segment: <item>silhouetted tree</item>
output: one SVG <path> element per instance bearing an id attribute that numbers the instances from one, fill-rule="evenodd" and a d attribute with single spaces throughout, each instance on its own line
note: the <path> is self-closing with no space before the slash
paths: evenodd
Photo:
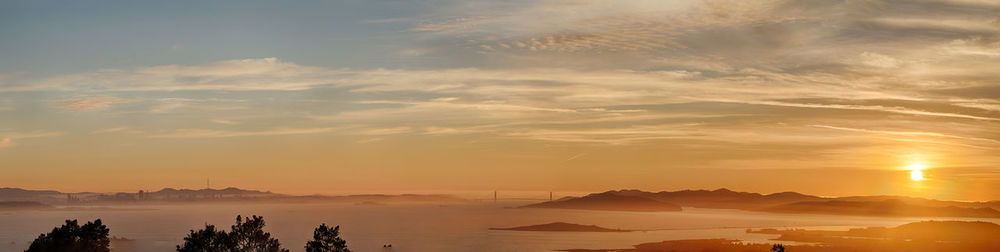
<path id="1" fill-rule="evenodd" d="M 774 244 L 770 250 L 770 251 L 775 252 L 784 252 L 785 250 L 784 246 L 781 244 Z"/>
<path id="2" fill-rule="evenodd" d="M 331 229 L 326 224 L 322 224 L 314 230 L 313 240 L 307 242 L 305 247 L 307 252 L 350 252 L 346 245 L 346 241 L 339 237 L 339 225 Z"/>
<path id="3" fill-rule="evenodd" d="M 232 226 L 230 232 L 215 229 L 214 225 L 206 225 L 205 229 L 196 231 L 192 230 L 186 238 L 185 236 L 183 246 L 177 245 L 177 251 L 220 252 L 287 252 L 287 249 L 282 249 L 278 240 L 271 237 L 270 233 L 264 232 L 263 228 L 265 224 L 262 217 L 254 215 L 254 216 L 244 218 L 238 215 L 236 219 L 236 224 Z"/>
<path id="4" fill-rule="evenodd" d="M 265 224 L 263 217 L 254 215 L 252 218 L 244 218 L 243 222 L 237 215 L 237 224 L 233 225 L 229 237 L 241 251 L 251 251 L 268 252 L 289 251 L 285 249 L 281 249 L 279 241 L 271 237 L 270 233 L 264 232 L 263 228 Z"/>
<path id="5" fill-rule="evenodd" d="M 188 236 L 184 238 L 184 242 L 183 247 L 179 245 L 177 247 L 177 251 L 206 252 L 229 252 L 233 246 L 231 242 L 229 242 L 229 235 L 224 231 L 217 231 L 214 225 L 207 225 L 204 229 L 196 231 L 191 230 Z"/>
<path id="6" fill-rule="evenodd" d="M 66 223 L 60 227 L 53 229 L 49 234 L 40 234 L 30 245 L 26 252 L 87 252 L 110 252 L 110 240 L 108 237 L 110 230 L 98 219 L 79 226 L 77 220 L 66 220 Z"/>

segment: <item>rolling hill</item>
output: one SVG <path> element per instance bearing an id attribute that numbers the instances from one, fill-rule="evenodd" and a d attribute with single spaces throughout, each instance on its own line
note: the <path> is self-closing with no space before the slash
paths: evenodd
<path id="1" fill-rule="evenodd" d="M 604 192 L 606 193 L 592 194 L 584 197 L 572 198 L 566 198 L 559 200 L 545 202 L 523 206 L 529 208 L 554 208 L 569 209 L 592 210 L 623 211 L 640 211 L 644 212 L 663 211 L 681 211 L 681 207 L 675 204 L 669 203 L 646 197 L 640 196 L 623 195 L 611 192 Z"/>
<path id="2" fill-rule="evenodd" d="M 674 211 L 665 204 L 686 207 L 728 209 L 781 213 L 822 214 L 870 216 L 931 217 L 977 217 L 1000 218 L 1000 210 L 996 210 L 997 202 L 970 202 L 944 201 L 911 197 L 891 196 L 820 197 L 793 192 L 786 192 L 767 194 L 734 191 L 725 189 L 715 190 L 692 190 L 649 192 L 637 190 L 621 190 L 590 194 L 582 197 L 567 197 L 560 200 L 527 205 L 522 207 L 537 208 L 557 208 L 622 211 Z"/>

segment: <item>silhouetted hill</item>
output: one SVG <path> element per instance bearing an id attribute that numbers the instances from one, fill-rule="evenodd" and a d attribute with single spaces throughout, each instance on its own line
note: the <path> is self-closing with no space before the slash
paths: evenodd
<path id="1" fill-rule="evenodd" d="M 26 189 L 5 187 L 0 189 L 0 201 L 32 201 L 51 202 L 65 197 L 60 192 L 51 190 L 28 190 Z"/>
<path id="2" fill-rule="evenodd" d="M 553 222 L 553 223 L 534 225 L 517 227 L 507 228 L 489 228 L 492 230 L 526 231 L 536 231 L 559 232 L 630 232 L 630 230 L 613 229 L 605 228 L 594 225 L 584 225 L 561 222 Z"/>
<path id="3" fill-rule="evenodd" d="M 195 190 L 191 189 L 183 189 L 165 188 L 158 191 L 148 193 L 152 194 L 273 194 L 270 192 L 264 192 L 256 190 L 249 190 L 241 189 L 233 187 L 229 187 L 224 189 L 199 189 Z"/>
<path id="4" fill-rule="evenodd" d="M 591 194 L 583 197 L 575 198 L 567 198 L 562 200 L 545 202 L 523 206 L 530 208 L 554 208 L 571 209 L 594 210 L 629 211 L 681 211 L 681 207 L 677 205 L 641 196 L 634 196 L 612 192 L 604 192 L 606 193 Z"/>
<path id="5" fill-rule="evenodd" d="M 351 195 L 329 196 L 323 195 L 301 196 L 297 198 L 308 199 L 330 201 L 364 202 L 385 202 L 402 201 L 417 202 L 440 201 L 461 201 L 463 200 L 452 195 L 434 194 L 400 194 L 396 195 L 382 194 L 360 194 L 356 195 Z"/>
<path id="6" fill-rule="evenodd" d="M 150 192 L 144 192 L 142 196 L 138 195 L 138 193 L 128 193 L 124 196 L 129 196 L 137 198 L 141 197 L 148 199 L 207 199 L 234 198 L 270 198 L 283 196 L 285 195 L 276 194 L 269 192 L 264 192 L 256 190 L 247 190 L 231 187 L 223 189 L 199 189 L 195 190 L 189 189 L 183 189 L 165 188 L 158 191 Z"/>
<path id="7" fill-rule="evenodd" d="M 4 201 L 0 203 L 0 211 L 21 210 L 42 210 L 55 208 L 53 206 L 37 202 L 27 201 Z"/>
<path id="8" fill-rule="evenodd" d="M 591 207 L 590 209 L 599 210 L 624 210 L 631 207 L 617 208 L 615 200 L 621 201 L 671 203 L 674 205 L 704 208 L 720 208 L 749 210 L 764 207 L 795 202 L 823 200 L 821 197 L 805 195 L 792 192 L 787 192 L 764 195 L 756 193 L 737 192 L 726 189 L 719 189 L 715 190 L 687 190 L 671 192 L 666 191 L 658 192 L 648 192 L 637 190 L 626 190 L 610 191 L 583 196 L 525 206 L 529 207 L 572 208 L 579 207 L 564 207 L 571 203 L 582 204 L 577 202 L 600 202 L 603 207 L 599 209 Z"/>
<path id="9" fill-rule="evenodd" d="M 781 237 L 772 240 L 781 241 L 807 242 L 812 244 L 806 245 L 788 244 L 784 245 L 785 251 L 802 252 L 837 252 L 842 251 L 865 252 L 900 251 L 917 252 L 960 251 L 1000 251 L 1000 225 L 988 222 L 940 221 L 924 221 L 906 224 L 892 228 L 878 227 L 856 228 L 845 231 L 811 230 L 794 229 L 788 230 L 765 229 L 759 230 L 746 230 L 749 233 L 777 234 Z M 770 251 L 772 244 L 747 243 L 739 240 L 719 239 L 702 239 L 700 240 L 680 240 L 646 243 L 635 245 L 630 249 L 571 249 L 562 251 L 583 252 L 660 252 L 664 251 L 685 252 L 702 252 L 707 251 L 728 252 Z"/>
<path id="10" fill-rule="evenodd" d="M 930 199 L 901 196 L 889 196 L 883 195 L 881 196 L 859 196 L 837 197 L 836 200 L 851 201 L 873 202 L 889 200 L 897 200 L 909 204 L 925 206 L 932 206 L 937 207 L 952 206 L 970 208 L 982 208 L 986 207 L 1000 210 L 1000 201 L 976 202 L 946 201 Z"/>
<path id="11" fill-rule="evenodd" d="M 749 233 L 777 234 L 781 236 L 774 240 L 805 242 L 815 242 L 829 244 L 841 244 L 865 238 L 870 241 L 903 241 L 911 243 L 943 243 L 973 245 L 991 245 L 995 248 L 1000 248 L 1000 225 L 991 222 L 975 221 L 920 221 L 906 224 L 891 228 L 880 227 L 854 228 L 844 231 L 812 230 L 794 229 L 782 230 L 772 229 L 748 230 Z M 995 250 L 963 250 L 967 251 L 997 251 Z"/>
<path id="12" fill-rule="evenodd" d="M 886 216 L 904 216 L 917 217 L 940 216 L 979 217 L 986 218 L 1000 218 L 1000 211 L 990 208 L 965 208 L 953 206 L 924 206 L 904 203 L 904 201 L 892 199 L 880 201 L 850 201 L 838 199 L 827 201 L 820 201 L 798 202 L 786 204 L 765 208 L 759 210 L 766 212 L 799 213 L 843 215 Z"/>
<path id="13" fill-rule="evenodd" d="M 989 206 L 998 205 L 996 201 L 990 202 L 969 202 L 943 201 L 909 197 L 893 196 L 858 196 L 831 198 L 808 195 L 794 192 L 785 192 L 769 194 L 738 192 L 726 189 L 715 190 L 693 190 L 650 192 L 635 190 L 619 190 L 592 194 L 581 197 L 570 197 L 551 202 L 546 202 L 524 206 L 527 207 L 569 208 L 578 209 L 633 211 L 634 204 L 618 204 L 617 201 L 646 202 L 654 201 L 673 204 L 685 207 L 728 209 L 771 212 L 877 216 L 939 216 L 962 217 L 1000 217 L 1000 211 Z"/>
<path id="14" fill-rule="evenodd" d="M 655 193 L 649 193 L 649 197 L 663 201 L 670 202 L 684 206 L 704 208 L 752 209 L 773 205 L 794 202 L 822 200 L 824 198 L 792 192 L 786 192 L 763 195 L 758 193 L 740 192 L 732 191 L 724 188 L 712 191 L 704 190 L 687 190 L 671 192 L 666 191 Z"/>
<path id="15" fill-rule="evenodd" d="M 976 221 L 972 222 L 960 221 L 922 221 L 920 222 L 908 223 L 889 230 L 886 235 L 881 235 L 899 239 L 922 240 L 950 241 L 965 242 L 980 242 L 991 241 L 1000 244 L 1000 225 L 990 222 Z M 876 235 L 872 237 L 881 237 Z"/>
<path id="16" fill-rule="evenodd" d="M 156 191 L 148 191 L 105 193 L 66 193 L 50 190 L 28 190 L 16 188 L 0 188 L 0 201 L 30 201 L 47 204 L 62 205 L 85 205 L 132 204 L 191 203 L 206 203 L 219 202 L 238 203 L 242 202 L 293 203 L 324 202 L 425 202 L 448 201 L 458 201 L 462 199 L 449 195 L 434 195 L 406 194 L 395 195 L 383 194 L 345 195 L 339 196 L 313 195 L 302 196 L 279 194 L 268 191 L 249 190 L 231 187 L 222 189 L 184 189 L 166 188 Z"/>
<path id="17" fill-rule="evenodd" d="M 60 192 L 52 190 L 30 190 L 18 188 L 2 187 L 4 188 L 0 188 L 0 197 L 6 198 L 23 197 L 28 197 L 44 195 L 46 196 L 57 195 L 61 194 Z"/>

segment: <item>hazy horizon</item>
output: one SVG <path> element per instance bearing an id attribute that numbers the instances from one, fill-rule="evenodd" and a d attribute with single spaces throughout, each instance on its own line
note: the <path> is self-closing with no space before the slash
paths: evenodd
<path id="1" fill-rule="evenodd" d="M 723 187 L 713 188 L 685 188 L 658 190 L 650 190 L 639 188 L 613 188 L 591 191 L 556 191 L 534 190 L 363 190 L 316 192 L 293 192 L 275 191 L 264 188 L 249 188 L 235 187 L 222 185 L 218 187 L 206 188 L 167 187 L 161 188 L 139 189 L 120 191 L 65 191 L 48 188 L 31 188 L 9 187 L 13 188 L 38 191 L 49 190 L 72 194 L 85 193 L 107 194 L 120 193 L 135 193 L 141 190 L 145 192 L 155 192 L 163 189 L 192 190 L 200 190 L 207 189 L 220 190 L 230 188 L 258 191 L 291 196 L 309 196 L 313 195 L 330 196 L 346 196 L 369 195 L 403 195 L 407 194 L 420 195 L 441 195 L 452 196 L 466 200 L 493 200 L 496 192 L 499 200 L 528 202 L 549 200 L 550 192 L 555 199 L 566 197 L 580 197 L 593 194 L 611 191 L 634 190 L 649 192 L 672 192 L 689 190 L 696 191 L 705 191 L 728 190 L 736 192 L 755 193 L 763 195 L 791 192 L 826 198 L 849 197 L 867 197 L 890 196 L 909 197 L 934 200 L 965 202 L 990 202 L 999 200 L 967 200 L 943 199 L 927 197 L 884 194 L 858 194 L 830 195 L 814 194 L 797 191 L 778 191 L 768 192 L 741 190 Z"/>

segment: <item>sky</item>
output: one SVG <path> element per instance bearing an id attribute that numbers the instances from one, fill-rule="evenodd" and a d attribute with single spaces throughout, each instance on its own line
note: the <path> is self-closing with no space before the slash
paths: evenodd
<path id="1" fill-rule="evenodd" d="M 376 192 L 515 191 L 587 192 L 631 188 L 655 191 L 722 188 L 766 193 L 794 191 L 818 195 L 903 195 L 955 200 L 1000 200 L 1000 2 L 984 0 L 890 0 L 464 1 L 23 1 L 0 1 L 0 186 L 96 192 L 154 190 L 165 187 L 203 188 L 208 178 L 214 187 L 232 186 L 294 194 Z M 912 180 L 908 168 L 921 164 L 925 180 Z"/>

